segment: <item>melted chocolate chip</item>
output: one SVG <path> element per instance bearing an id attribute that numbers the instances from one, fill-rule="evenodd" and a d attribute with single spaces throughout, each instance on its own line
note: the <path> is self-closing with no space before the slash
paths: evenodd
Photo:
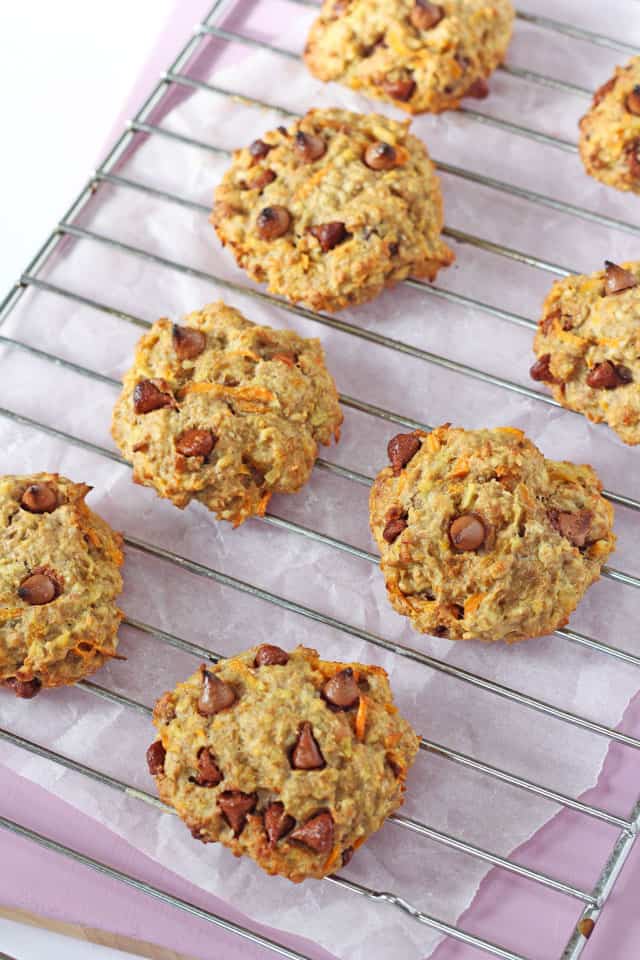
<path id="1" fill-rule="evenodd" d="M 256 189 L 260 191 L 262 190 L 276 179 L 276 175 L 274 171 L 270 169 L 266 169 L 261 171 L 253 178 L 248 182 L 247 186 L 251 189 Z"/>
<path id="2" fill-rule="evenodd" d="M 310 723 L 306 722 L 302 724 L 295 746 L 291 753 L 291 765 L 293 769 L 304 770 L 322 769 L 325 765 L 325 760 L 314 737 L 312 727 Z"/>
<path id="3" fill-rule="evenodd" d="M 217 802 L 226 820 L 233 830 L 235 838 L 240 835 L 246 824 L 247 815 L 255 808 L 257 802 L 257 798 L 255 794 L 247 794 L 237 790 L 229 790 L 220 794 Z"/>
<path id="4" fill-rule="evenodd" d="M 625 149 L 625 153 L 630 171 L 631 175 L 634 179 L 640 179 L 640 137 L 630 143 Z"/>
<path id="5" fill-rule="evenodd" d="M 150 776 L 157 776 L 164 773 L 164 767 L 166 751 L 161 741 L 156 741 L 149 746 L 146 752 L 146 758 Z"/>
<path id="6" fill-rule="evenodd" d="M 51 486 L 43 483 L 35 483 L 28 486 L 24 492 L 21 499 L 21 507 L 25 510 L 35 514 L 50 513 L 54 511 L 58 505 L 58 498 L 57 494 Z"/>
<path id="7" fill-rule="evenodd" d="M 397 164 L 397 150 L 391 145 L 381 140 L 367 146 L 364 156 L 364 162 L 370 168 L 377 171 L 385 171 L 394 168 Z"/>
<path id="8" fill-rule="evenodd" d="M 334 822 L 330 813 L 324 812 L 310 819 L 298 827 L 290 835 L 290 839 L 303 844 L 315 852 L 324 855 L 329 854 L 333 848 L 334 840 Z"/>
<path id="9" fill-rule="evenodd" d="M 20 585 L 18 589 L 18 595 L 22 600 L 31 605 L 44 605 L 49 603 L 56 599 L 61 593 L 61 588 L 59 582 L 50 572 L 42 570 L 38 570 L 29 575 Z"/>
<path id="10" fill-rule="evenodd" d="M 475 551 L 483 545 L 486 539 L 487 533 L 485 526 L 482 520 L 474 514 L 464 514 L 453 520 L 449 528 L 449 539 L 454 549 L 459 552 L 468 552 Z"/>
<path id="11" fill-rule="evenodd" d="M 133 393 L 133 398 L 134 412 L 137 414 L 146 414 L 160 408 L 173 406 L 175 408 L 175 400 L 171 393 L 169 388 L 165 381 L 158 379 L 147 379 L 137 383 Z"/>
<path id="12" fill-rule="evenodd" d="M 389 520 L 386 524 L 383 531 L 383 538 L 387 543 L 392 544 L 408 526 L 406 519 L 402 517 L 398 517 Z"/>
<path id="13" fill-rule="evenodd" d="M 401 471 L 409 462 L 418 451 L 421 445 L 419 437 L 413 434 L 398 434 L 389 441 L 387 448 L 388 457 L 395 475 L 399 475 Z"/>
<path id="14" fill-rule="evenodd" d="M 203 666 L 201 670 L 202 674 L 202 688 L 197 705 L 198 713 L 203 716 L 212 716 L 234 704 L 237 698 L 233 688 L 228 684 L 222 681 Z"/>
<path id="15" fill-rule="evenodd" d="M 639 281 L 633 273 L 608 260 L 605 263 L 606 274 L 605 281 L 605 295 L 611 295 L 616 294 L 628 289 L 638 286 Z"/>
<path id="16" fill-rule="evenodd" d="M 573 546 L 580 548 L 584 547 L 593 521 L 593 515 L 591 511 L 585 509 L 573 512 L 563 512 L 555 510 L 549 511 L 549 518 L 552 525 L 560 534 L 571 542 Z"/>
<path id="17" fill-rule="evenodd" d="M 626 110 L 636 116 L 640 116 L 640 85 L 636 85 L 626 99 Z"/>
<path id="18" fill-rule="evenodd" d="M 464 96 L 476 99 L 485 99 L 489 96 L 490 90 L 486 79 L 478 76 L 467 89 L 464 94 Z"/>
<path id="19" fill-rule="evenodd" d="M 216 786 L 224 779 L 212 753 L 208 748 L 204 747 L 198 752 L 197 767 L 198 771 L 196 779 L 197 784 L 207 788 Z"/>
<path id="20" fill-rule="evenodd" d="M 348 235 L 344 222 L 333 221 L 327 223 L 314 226 L 309 228 L 309 232 L 319 241 L 321 248 L 323 252 L 328 252 L 346 240 Z"/>
<path id="21" fill-rule="evenodd" d="M 530 376 L 533 380 L 553 383 L 556 382 L 554 377 L 550 369 L 550 362 L 551 358 L 550 354 L 545 354 L 538 359 L 531 367 L 529 372 Z"/>
<path id="22" fill-rule="evenodd" d="M 595 365 L 590 371 L 586 378 L 587 385 L 594 389 L 600 390 L 604 389 L 608 390 L 615 389 L 629 382 L 632 377 L 627 367 L 618 367 L 609 361 L 604 361 Z M 619 370 L 623 371 L 622 376 L 620 376 Z"/>
<path id="23" fill-rule="evenodd" d="M 289 660 L 289 654 L 278 646 L 267 644 L 259 646 L 254 663 L 255 667 L 278 665 L 286 665 Z"/>
<path id="24" fill-rule="evenodd" d="M 262 240 L 271 241 L 281 237 L 289 230 L 291 223 L 291 216 L 288 210 L 282 206 L 270 206 L 263 209 L 258 216 L 256 222 L 256 229 L 259 236 Z"/>
<path id="25" fill-rule="evenodd" d="M 438 25 L 445 15 L 445 11 L 440 5 L 429 2 L 429 0 L 416 0 L 416 3 L 410 15 L 410 21 L 415 28 L 422 31 L 426 31 L 431 29 Z"/>
<path id="26" fill-rule="evenodd" d="M 293 829 L 295 822 L 294 818 L 287 814 L 283 803 L 277 801 L 269 804 L 264 813 L 264 824 L 266 833 L 269 840 L 269 845 L 272 849 L 276 846 L 277 842 Z"/>
<path id="27" fill-rule="evenodd" d="M 201 457 L 206 458 L 212 451 L 215 445 L 217 439 L 211 431 L 195 428 L 191 428 L 184 431 L 176 438 L 175 445 L 177 452 L 186 457 Z"/>
<path id="28" fill-rule="evenodd" d="M 206 336 L 202 331 L 189 327 L 185 327 L 175 324 L 172 326 L 172 338 L 174 350 L 180 360 L 184 360 L 193 359 L 202 353 L 206 346 Z"/>
<path id="29" fill-rule="evenodd" d="M 36 678 L 26 681 L 14 677 L 4 681 L 5 685 L 14 691 L 16 697 L 22 699 L 33 699 L 40 691 L 42 687 L 42 682 Z"/>
<path id="30" fill-rule="evenodd" d="M 359 703 L 360 691 L 356 681 L 353 669 L 348 667 L 337 673 L 324 684 L 322 692 L 324 699 L 335 707 L 343 710 L 347 710 Z"/>
<path id="31" fill-rule="evenodd" d="M 252 157 L 257 160 L 264 158 L 270 151 L 273 147 L 260 139 L 256 139 L 249 147 L 249 151 Z"/>
<path id="32" fill-rule="evenodd" d="M 295 135 L 293 144 L 296 155 L 305 163 L 311 163 L 319 159 L 326 153 L 327 147 L 325 140 L 321 137 L 313 134 L 309 134 L 299 130 Z"/>
<path id="33" fill-rule="evenodd" d="M 341 862 L 343 867 L 347 866 L 351 860 L 353 856 L 354 852 L 354 847 L 348 847 L 343 850 L 341 857 Z"/>
<path id="34" fill-rule="evenodd" d="M 385 93 L 391 98 L 402 102 L 406 102 L 410 100 L 414 93 L 416 88 L 416 83 L 411 79 L 400 79 L 392 80 L 388 79 L 383 82 L 382 87 Z"/>

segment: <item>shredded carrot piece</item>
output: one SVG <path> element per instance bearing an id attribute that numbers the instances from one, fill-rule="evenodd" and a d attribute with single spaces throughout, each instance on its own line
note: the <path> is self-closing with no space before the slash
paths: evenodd
<path id="1" fill-rule="evenodd" d="M 341 848 L 340 844 L 336 844 L 333 849 L 331 853 L 323 866 L 323 871 L 331 871 L 337 864 L 341 855 Z"/>
<path id="2" fill-rule="evenodd" d="M 468 597 L 464 604 L 464 610 L 465 616 L 474 612 L 479 606 L 487 594 L 481 592 L 472 595 Z"/>
<path id="3" fill-rule="evenodd" d="M 250 411 L 269 404 L 275 399 L 274 394 L 265 388 L 257 387 L 232 387 L 204 382 L 186 384 L 178 393 L 179 399 L 183 399 L 188 393 L 211 393 L 217 396 L 225 396 L 236 402 L 241 406 L 243 405 Z"/>
<path id="4" fill-rule="evenodd" d="M 4 608 L 0 610 L 0 623 L 12 620 L 22 615 L 23 611 L 21 608 Z"/>
<path id="5" fill-rule="evenodd" d="M 521 438 L 525 436 L 523 432 L 517 428 L 507 427 L 501 427 L 497 428 L 500 432 L 509 433 Z"/>
<path id="6" fill-rule="evenodd" d="M 452 478 L 461 478 L 467 476 L 470 470 L 469 460 L 465 457 L 460 457 L 453 466 L 453 470 L 448 476 Z"/>
<path id="7" fill-rule="evenodd" d="M 295 366 L 293 358 L 290 355 L 284 354 L 275 354 L 272 359 L 285 363 L 287 366 L 291 367 Z"/>
<path id="8" fill-rule="evenodd" d="M 363 741 L 365 736 L 368 705 L 368 701 L 365 696 L 361 695 L 359 699 L 359 704 L 355 724 L 355 730 L 358 740 Z"/>
<path id="9" fill-rule="evenodd" d="M 440 449 L 441 445 L 439 439 L 433 431 L 427 437 L 425 443 L 427 450 L 431 453 L 436 453 Z"/>

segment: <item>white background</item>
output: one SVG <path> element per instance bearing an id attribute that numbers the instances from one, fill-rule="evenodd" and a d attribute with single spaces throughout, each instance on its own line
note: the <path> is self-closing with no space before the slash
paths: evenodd
<path id="1" fill-rule="evenodd" d="M 0 125 L 2 144 L 0 167 L 0 298 L 15 280 L 85 182 L 98 159 L 119 112 L 161 30 L 175 0 L 110 0 L 109 5 L 93 0 L 0 0 Z"/>

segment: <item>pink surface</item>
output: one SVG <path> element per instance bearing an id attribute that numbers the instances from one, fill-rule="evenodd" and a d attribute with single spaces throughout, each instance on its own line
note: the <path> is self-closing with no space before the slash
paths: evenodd
<path id="1" fill-rule="evenodd" d="M 199 957 L 257 958 L 265 953 L 199 920 L 187 916 L 19 838 L 1 832 L 0 849 L 4 869 L 0 871 L 0 901 L 5 904 L 147 940 Z M 215 912 L 242 922 L 241 915 L 160 867 L 84 815 L 13 774 L 0 769 L 1 813 L 98 859 Z M 495 870 L 486 879 L 461 925 L 470 931 L 534 958 L 558 957 L 579 912 L 577 903 Z M 612 842 L 612 832 L 572 812 L 561 813 L 518 852 L 517 859 L 527 865 L 563 876 L 570 874 L 578 885 L 588 888 L 602 866 Z M 640 952 L 640 918 L 637 911 L 637 891 L 640 886 L 640 846 L 632 855 L 585 952 L 585 958 L 632 958 Z M 153 84 L 211 3 L 200 0 L 183 0 L 177 5 L 114 128 L 112 142 L 121 131 L 124 122 L 135 112 Z M 640 792 L 640 771 L 629 762 L 629 751 L 616 745 L 611 751 L 598 787 L 585 797 L 588 801 L 626 815 L 633 797 Z M 448 941 L 435 952 L 436 960 L 472 960 L 478 952 Z M 272 936 L 314 958 L 329 957 L 313 945 L 277 933 Z M 640 735 L 640 698 L 635 699 L 624 720 L 625 732 Z M 357 919 L 357 901 L 349 900 L 344 903 Z"/>

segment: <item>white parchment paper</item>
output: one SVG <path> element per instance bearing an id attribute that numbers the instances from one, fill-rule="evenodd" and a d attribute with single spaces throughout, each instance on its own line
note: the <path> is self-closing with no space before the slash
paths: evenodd
<path id="1" fill-rule="evenodd" d="M 555 636 L 508 649 L 418 636 L 390 609 L 375 565 L 256 520 L 233 532 L 196 505 L 183 513 L 131 482 L 129 469 L 93 450 L 0 417 L 0 468 L 4 473 L 54 469 L 95 486 L 88 502 L 117 529 L 337 619 L 603 724 L 615 726 L 639 684 L 634 667 Z M 596 782 L 608 740 L 471 686 L 344 632 L 247 595 L 132 547 L 127 550 L 123 607 L 129 617 L 227 656 L 262 641 L 316 646 L 326 658 L 377 661 L 389 671 L 400 708 L 427 738 L 576 796 Z M 638 453 L 576 415 L 361 339 L 232 290 L 205 276 L 193 276 L 94 240 L 69 241 L 44 271 L 47 281 L 149 322 L 163 314 L 175 318 L 221 296 L 259 323 L 292 327 L 305 336 L 320 336 L 341 392 L 431 425 L 449 420 L 468 427 L 512 424 L 526 430 L 548 456 L 593 463 L 609 489 L 638 496 Z M 258 921 L 308 936 L 345 960 L 413 959 L 432 953 L 438 935 L 391 907 L 372 904 L 319 882 L 298 887 L 262 875 L 251 862 L 237 861 L 223 848 L 199 846 L 177 820 L 44 761 L 2 746 L 3 762 L 80 808 L 177 873 L 226 899 Z M 107 377 L 101 381 L 6 345 L 0 348 L 0 405 L 107 451 L 115 451 L 108 432 L 117 379 L 129 365 L 140 327 L 123 317 L 32 288 L 6 322 L 2 333 Z M 425 292 L 402 287 L 341 316 L 347 323 L 527 385 L 532 330 Z M 585 177 L 575 154 L 483 125 L 471 115 L 418 118 L 414 125 L 437 159 L 629 221 L 638 219 L 638 200 L 607 190 Z M 504 194 L 450 174 L 442 174 L 447 226 L 576 270 L 592 271 L 608 259 L 637 258 L 637 239 Z M 145 790 L 154 790 L 143 760 L 154 733 L 147 719 L 79 689 L 53 692 L 27 703 L 0 696 L 1 725 Z M 405 812 L 435 828 L 506 856 L 555 812 L 554 805 L 422 752 L 411 775 Z M 251 288 L 218 244 L 204 212 L 123 187 L 103 185 L 79 223 L 97 234 Z M 426 913 L 453 922 L 469 904 L 487 865 L 389 824 L 359 852 L 344 874 L 374 888 L 394 891 Z M 369 108 L 363 97 L 313 81 L 297 61 L 233 46 L 208 79 L 215 85 L 300 112 L 313 104 Z M 458 262 L 439 277 L 436 286 L 535 319 L 553 274 L 453 240 Z M 366 488 L 319 469 L 299 496 L 273 499 L 271 512 L 369 550 Z M 122 176 L 206 205 L 227 162 L 224 156 L 155 135 L 118 170 Z M 198 660 L 147 634 L 124 626 L 120 646 L 128 661 L 110 664 L 94 680 L 147 705 L 195 669 Z M 165 128 L 220 147 L 234 148 L 283 121 L 277 113 L 201 90 L 162 119 Z M 519 22 L 509 62 L 593 88 L 609 76 L 617 55 Z M 572 141 L 586 101 L 498 74 L 489 100 L 469 107 Z M 575 630 L 638 654 L 639 593 L 605 579 L 592 588 L 571 622 Z M 384 464 L 386 442 L 398 426 L 347 408 L 343 442 L 325 457 L 371 476 Z M 285 2 L 263 0 L 246 18 L 245 31 L 299 51 L 312 13 Z M 618 549 L 612 565 L 637 574 L 638 515 L 617 510 Z M 537 1 L 528 8 L 577 22 L 585 4 Z M 587 23 L 606 30 L 629 10 L 624 0 L 610 0 L 607 23 Z M 557 876 L 576 883 L 568 863 L 558 863 Z"/>

